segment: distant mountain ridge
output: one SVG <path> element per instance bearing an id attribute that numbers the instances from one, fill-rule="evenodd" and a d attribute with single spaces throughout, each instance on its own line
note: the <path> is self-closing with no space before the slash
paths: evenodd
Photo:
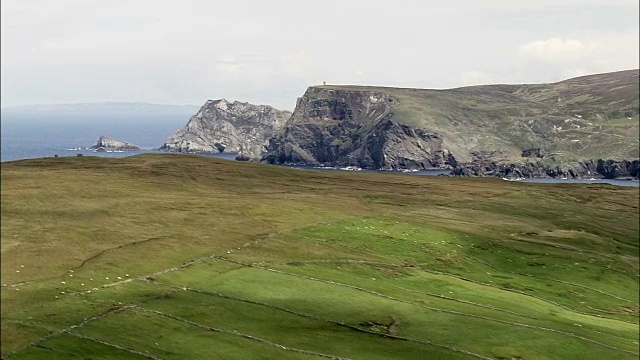
<path id="1" fill-rule="evenodd" d="M 136 102 L 94 102 L 90 103 L 51 104 L 42 104 L 21 106 L 5 107 L 0 109 L 0 112 L 10 114 L 58 114 L 62 115 L 67 114 L 104 113 L 108 113 L 116 115 L 137 114 L 146 114 L 150 115 L 157 114 L 191 114 L 200 107 L 196 105 L 175 105 L 159 104 Z"/>

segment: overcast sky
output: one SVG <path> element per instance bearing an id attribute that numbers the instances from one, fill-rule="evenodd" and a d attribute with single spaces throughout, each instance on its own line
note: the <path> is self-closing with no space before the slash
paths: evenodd
<path id="1" fill-rule="evenodd" d="M 1 107 L 33 104 L 108 101 L 126 101 L 200 105 L 208 99 L 225 98 L 291 109 L 308 86 L 321 83 L 375 85 L 428 88 L 445 88 L 476 84 L 550 82 L 585 74 L 639 68 L 639 0 L 459 0 L 437 1 L 415 0 L 326 0 L 313 2 L 296 0 L 161 1 L 133 0 L 1 0 Z"/>

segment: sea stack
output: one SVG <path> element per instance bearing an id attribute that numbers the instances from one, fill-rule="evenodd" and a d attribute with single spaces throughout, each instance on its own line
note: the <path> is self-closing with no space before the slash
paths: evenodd
<path id="1" fill-rule="evenodd" d="M 130 143 L 113 139 L 105 136 L 101 136 L 97 141 L 95 145 L 91 146 L 90 149 L 97 151 L 139 151 L 140 149 L 139 147 Z"/>

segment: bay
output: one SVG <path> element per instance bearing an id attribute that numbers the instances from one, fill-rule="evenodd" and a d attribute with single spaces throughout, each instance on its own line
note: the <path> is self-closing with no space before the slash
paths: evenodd
<path id="1" fill-rule="evenodd" d="M 189 117 L 173 114 L 156 114 L 152 116 L 114 115 L 67 115 L 63 116 L 49 115 L 31 116 L 30 115 L 2 115 L 0 138 L 0 161 L 4 162 L 24 159 L 60 156 L 95 156 L 120 158 L 145 153 L 159 153 L 156 149 L 160 147 L 169 136 L 184 125 Z M 132 143 L 140 147 L 142 151 L 128 152 L 96 152 L 87 149 L 94 144 L 100 136 L 107 136 L 115 139 Z M 639 182 L 634 180 L 592 179 L 563 179 L 542 178 L 518 180 L 524 182 L 549 183 L 603 183 L 619 186 L 639 186 Z M 345 168 L 302 166 L 293 166 L 297 168 L 330 171 L 390 172 L 377 170 L 364 170 L 351 167 Z M 448 174 L 447 170 L 422 170 L 420 171 L 392 171 L 412 175 L 434 176 Z M 236 153 L 203 154 L 203 156 L 234 160 Z"/>

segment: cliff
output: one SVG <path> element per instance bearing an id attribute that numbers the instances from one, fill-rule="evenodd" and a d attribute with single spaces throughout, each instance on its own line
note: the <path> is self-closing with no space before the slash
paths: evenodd
<path id="1" fill-rule="evenodd" d="M 139 147 L 130 143 L 113 139 L 105 136 L 101 136 L 97 141 L 95 145 L 91 146 L 90 149 L 97 151 L 139 151 L 140 149 Z"/>
<path id="2" fill-rule="evenodd" d="M 618 179 L 638 179 L 640 174 L 640 160 L 607 160 L 599 159 L 593 160 L 576 161 L 562 164 L 542 161 L 502 163 L 491 162 L 483 163 L 471 163 L 455 167 L 452 171 L 450 175 L 467 176 L 497 176 L 510 179 L 529 178 L 595 178 Z"/>
<path id="3" fill-rule="evenodd" d="M 276 138 L 271 141 L 267 154 L 263 159 L 271 163 L 290 164 L 322 164 L 334 166 L 355 166 L 380 169 L 393 168 L 418 168 L 447 166 L 453 160 L 444 145 L 442 135 L 423 129 L 417 128 L 395 121 L 391 106 L 398 99 L 382 91 L 364 91 L 336 90 L 317 87 L 311 87 L 298 102 L 291 118 Z"/>
<path id="4" fill-rule="evenodd" d="M 639 92 L 638 69 L 612 73 L 587 76 L 550 84 L 522 85 L 491 85 L 442 90 L 350 86 L 311 86 L 299 100 L 291 117 L 270 143 L 262 161 L 279 164 L 312 164 L 330 166 L 356 166 L 375 169 L 406 169 L 449 168 L 471 175 L 501 175 L 499 171 L 479 171 L 488 166 L 494 170 L 513 165 L 523 169 L 530 167 L 555 169 L 587 162 L 634 160 L 638 158 L 638 134 Z"/>
<path id="5" fill-rule="evenodd" d="M 292 113 L 288 111 L 278 110 L 268 105 L 255 105 L 239 101 L 230 102 L 225 99 L 209 100 L 200 108 L 198 112 L 189 119 L 185 127 L 179 130 L 169 137 L 159 149 L 180 152 L 201 152 L 206 153 L 237 152 L 248 158 L 259 158 L 265 150 L 266 143 L 285 122 Z"/>

